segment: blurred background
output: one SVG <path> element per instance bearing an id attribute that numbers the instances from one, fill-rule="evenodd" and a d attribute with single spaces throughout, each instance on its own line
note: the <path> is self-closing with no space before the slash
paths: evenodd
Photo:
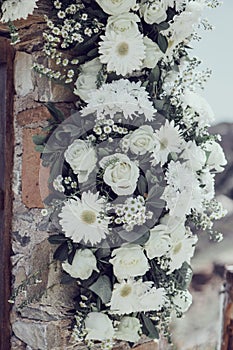
<path id="1" fill-rule="evenodd" d="M 228 211 L 228 215 L 223 219 L 217 222 L 216 229 L 220 231 L 224 234 L 224 240 L 220 243 L 209 242 L 205 234 L 200 232 L 200 237 L 195 256 L 192 263 L 194 270 L 193 280 L 191 286 L 191 292 L 193 296 L 193 304 L 190 309 L 183 318 L 175 322 L 173 326 L 174 349 L 181 350 L 215 350 L 220 336 L 220 301 L 221 295 L 220 291 L 223 284 L 225 265 L 233 265 L 233 107 L 232 105 L 233 99 L 233 23 L 232 18 L 233 12 L 233 0 L 225 0 L 222 6 L 216 9 L 207 9 L 205 15 L 214 26 L 216 28 L 212 31 L 201 31 L 202 41 L 193 43 L 193 55 L 197 56 L 203 61 L 202 68 L 210 68 L 213 72 L 212 76 L 202 94 L 210 104 L 215 112 L 216 120 L 214 124 L 211 128 L 211 132 L 222 135 L 222 144 L 228 161 L 228 165 L 223 173 L 217 175 L 216 180 L 216 188 L 218 200 L 222 202 L 224 206 Z"/>

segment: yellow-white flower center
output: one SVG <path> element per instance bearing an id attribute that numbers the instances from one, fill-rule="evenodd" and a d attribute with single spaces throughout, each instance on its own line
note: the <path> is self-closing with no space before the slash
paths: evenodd
<path id="1" fill-rule="evenodd" d="M 90 224 L 90 225 L 94 223 L 95 223 L 96 219 L 96 215 L 95 212 L 94 212 L 90 210 L 84 210 L 81 215 L 81 220 L 86 224 Z"/>
<path id="2" fill-rule="evenodd" d="M 174 254 L 178 254 L 180 251 L 182 247 L 182 242 L 178 242 L 180 243 L 176 244 L 173 250 Z"/>
<path id="3" fill-rule="evenodd" d="M 123 286 L 120 292 L 121 297 L 127 297 L 132 291 L 132 287 L 129 285 L 127 284 Z"/>
<path id="4" fill-rule="evenodd" d="M 161 150 L 163 150 L 167 148 L 168 144 L 168 139 L 164 138 L 165 139 L 161 139 L 160 142 L 160 146 Z"/>
<path id="5" fill-rule="evenodd" d="M 128 43 L 124 42 L 123 42 L 121 43 L 117 46 L 118 55 L 119 54 L 120 56 L 124 56 L 127 55 L 129 50 L 129 46 Z"/>

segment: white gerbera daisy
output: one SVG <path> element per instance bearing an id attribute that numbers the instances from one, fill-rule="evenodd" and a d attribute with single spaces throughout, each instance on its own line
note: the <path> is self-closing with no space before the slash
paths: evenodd
<path id="1" fill-rule="evenodd" d="M 100 46 L 99 50 L 100 56 L 100 61 L 105 64 L 107 64 L 107 69 L 109 72 L 114 71 L 119 75 L 125 76 L 126 74 L 131 73 L 135 70 L 139 70 L 142 66 L 142 63 L 145 57 L 145 47 L 143 41 L 143 37 L 141 34 L 137 33 L 127 36 L 122 34 L 118 34 L 113 31 L 108 31 L 105 36 L 101 36 L 102 42 L 100 42 Z"/>
<path id="2" fill-rule="evenodd" d="M 197 242 L 197 236 L 189 236 L 186 232 L 177 230 L 176 229 L 171 236 L 171 249 L 167 255 L 171 260 L 170 259 L 169 266 L 169 273 L 171 273 L 175 270 L 180 268 L 184 262 L 188 262 L 189 264 L 191 257 L 192 259 L 195 249 L 195 245 Z"/>
<path id="3" fill-rule="evenodd" d="M 99 193 L 94 194 L 89 191 L 83 193 L 81 200 L 77 197 L 72 198 L 67 201 L 63 207 L 59 215 L 60 219 L 60 224 L 66 236 L 70 238 L 77 243 L 82 241 L 86 243 L 90 242 L 92 245 L 97 243 L 106 237 L 108 231 L 109 217 L 103 216 L 105 201 L 101 198 L 98 199 Z"/>
<path id="4" fill-rule="evenodd" d="M 38 0 L 8 0 L 3 2 L 2 7 L 2 12 L 3 14 L 1 20 L 3 22 L 14 21 L 21 18 L 25 19 L 29 16 L 28 15 L 33 13 L 34 9 L 37 7 L 36 3 Z"/>
<path id="5" fill-rule="evenodd" d="M 167 119 L 164 125 L 155 133 L 155 137 L 157 138 L 157 142 L 153 156 L 158 163 L 160 162 L 162 165 L 167 162 L 168 155 L 172 152 L 181 152 L 183 149 L 184 140 L 181 137 L 179 128 L 174 126 L 174 121 L 169 122 Z"/>
<path id="6" fill-rule="evenodd" d="M 121 315 L 124 314 L 129 314 L 133 312 L 142 312 L 160 310 L 165 302 L 165 290 L 162 288 L 158 288 L 152 287 L 154 283 L 150 281 L 144 282 L 140 280 L 136 281 L 132 280 L 128 280 L 118 284 L 115 284 L 110 303 L 110 308 L 113 313 Z"/>

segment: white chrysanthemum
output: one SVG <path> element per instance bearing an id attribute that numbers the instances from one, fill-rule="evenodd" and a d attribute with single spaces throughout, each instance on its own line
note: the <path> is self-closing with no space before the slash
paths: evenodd
<path id="1" fill-rule="evenodd" d="M 165 290 L 162 288 L 156 289 L 151 281 L 145 282 L 140 281 L 142 280 L 135 281 L 131 280 L 127 280 L 119 284 L 115 284 L 110 303 L 110 309 L 113 313 L 121 315 L 122 314 L 129 314 L 133 312 L 138 312 L 155 311 L 161 309 L 165 302 Z"/>
<path id="2" fill-rule="evenodd" d="M 125 76 L 126 74 L 131 73 L 135 70 L 141 70 L 142 62 L 145 57 L 145 49 L 143 41 L 143 37 L 141 34 L 137 33 L 126 36 L 122 34 L 118 34 L 113 31 L 108 31 L 105 36 L 101 36 L 102 42 L 100 42 L 99 52 L 100 54 L 100 61 L 105 64 L 107 64 L 107 68 L 108 72 L 115 71 L 116 74 Z"/>
<path id="3" fill-rule="evenodd" d="M 202 190 L 199 182 L 197 178 L 197 174 L 185 163 L 171 161 L 168 166 L 166 174 L 167 185 L 163 193 L 162 198 L 167 202 L 166 207 L 170 210 L 170 214 L 179 217 L 190 214 L 192 209 L 196 209 L 199 213 L 202 209 Z"/>
<path id="4" fill-rule="evenodd" d="M 124 316 L 121 320 L 116 332 L 115 333 L 114 338 L 117 339 L 132 342 L 137 342 L 140 338 L 139 332 L 141 328 L 141 325 L 139 320 L 135 317 Z"/>
<path id="5" fill-rule="evenodd" d="M 180 268 L 184 262 L 188 262 L 189 264 L 191 257 L 192 259 L 195 249 L 195 245 L 197 241 L 197 236 L 189 236 L 186 232 L 178 231 L 180 230 L 176 230 L 172 233 L 171 238 L 171 249 L 167 255 L 170 259 L 169 266 L 169 273 L 171 273 L 175 270 Z"/>
<path id="6" fill-rule="evenodd" d="M 105 201 L 101 198 L 98 199 L 99 193 L 94 194 L 89 191 L 83 193 L 81 199 L 75 197 L 68 200 L 63 207 L 59 215 L 60 219 L 60 224 L 66 236 L 70 238 L 77 243 L 81 242 L 95 244 L 99 242 L 106 237 L 108 230 L 109 218 L 105 216 L 103 218 L 102 214 L 104 211 Z"/>
<path id="7" fill-rule="evenodd" d="M 184 145 L 184 141 L 181 137 L 179 128 L 178 126 L 174 126 L 174 121 L 168 122 L 170 121 L 166 120 L 165 125 L 160 128 L 155 134 L 155 136 L 157 140 L 153 156 L 154 156 L 155 161 L 160 162 L 162 165 L 167 162 L 168 155 L 172 152 L 178 152 L 178 154 L 182 150 Z"/>
<path id="8" fill-rule="evenodd" d="M 206 162 L 206 155 L 204 151 L 198 146 L 197 145 L 195 141 L 190 141 L 186 143 L 185 149 L 181 156 L 182 156 L 182 158 L 187 160 L 186 163 L 193 171 L 197 171 L 201 170 L 204 166 Z"/>
<path id="9" fill-rule="evenodd" d="M 141 246 L 132 244 L 128 244 L 117 249 L 113 250 L 112 255 L 113 258 L 108 261 L 113 265 L 114 274 L 118 279 L 126 279 L 131 277 L 142 276 L 149 270 L 149 266 L 148 261 L 145 255 Z"/>
<path id="10" fill-rule="evenodd" d="M 38 0 L 8 0 L 3 2 L 2 7 L 2 12 L 3 14 L 1 20 L 3 22 L 14 21 L 21 18 L 25 19 L 29 16 L 28 15 L 33 13 L 34 9 L 37 7 L 36 3 Z"/>
<path id="11" fill-rule="evenodd" d="M 99 271 L 96 266 L 97 261 L 95 256 L 90 249 L 86 249 L 82 250 L 78 249 L 75 254 L 71 265 L 68 261 L 63 262 L 62 264 L 62 268 L 71 276 L 75 278 L 79 278 L 83 280 L 87 279 L 91 276 L 93 271 L 96 270 L 94 271 L 100 272 Z"/>
<path id="12" fill-rule="evenodd" d="M 209 140 L 202 145 L 203 149 L 207 152 L 208 156 L 207 157 L 207 165 L 210 170 L 214 170 L 217 172 L 222 172 L 224 169 L 224 167 L 227 163 L 224 152 L 221 146 L 216 142 L 212 140 Z"/>
<path id="13" fill-rule="evenodd" d="M 137 116 L 144 117 L 146 121 L 152 121 L 157 111 L 153 106 L 148 93 L 145 88 L 141 86 L 143 84 L 140 82 L 131 82 L 125 79 L 121 79 L 108 84 L 103 84 L 100 89 L 90 92 L 89 97 L 87 101 L 87 105 L 81 112 L 82 116 L 86 116 L 92 114 L 96 114 L 97 119 L 103 119 L 107 117 L 113 118 L 117 116 L 118 120 L 119 118 L 132 119 Z"/>
<path id="14" fill-rule="evenodd" d="M 90 312 L 87 316 L 85 320 L 85 326 L 87 333 L 86 339 L 89 340 L 98 340 L 100 341 L 108 339 L 112 339 L 114 335 L 114 329 L 112 323 L 108 316 L 100 312 Z"/>
<path id="15" fill-rule="evenodd" d="M 206 100 L 202 96 L 195 92 L 186 89 L 181 97 L 183 103 L 185 107 L 189 107 L 193 109 L 199 116 L 198 121 L 200 127 L 210 126 L 210 125 L 214 120 L 214 113 L 211 107 Z"/>

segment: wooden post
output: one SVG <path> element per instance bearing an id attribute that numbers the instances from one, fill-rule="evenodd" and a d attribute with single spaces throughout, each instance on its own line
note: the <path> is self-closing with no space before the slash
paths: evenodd
<path id="1" fill-rule="evenodd" d="M 231 266 L 227 266 L 226 269 L 225 280 L 226 280 L 223 293 L 224 293 L 224 297 L 223 301 L 222 310 L 223 314 L 222 319 L 222 326 L 221 341 L 220 350 L 233 350 L 233 265 Z"/>
<path id="2" fill-rule="evenodd" d="M 14 142 L 13 133 L 13 98 L 14 94 L 13 79 L 13 67 L 14 51 L 8 40 L 4 38 L 0 38 L 0 350 L 6 350 L 10 349 L 10 305 L 8 301 L 10 297 L 11 281 L 11 267 L 10 263 L 11 247 L 10 233 L 11 231 L 12 195 L 11 190 L 13 159 L 13 146 Z"/>

